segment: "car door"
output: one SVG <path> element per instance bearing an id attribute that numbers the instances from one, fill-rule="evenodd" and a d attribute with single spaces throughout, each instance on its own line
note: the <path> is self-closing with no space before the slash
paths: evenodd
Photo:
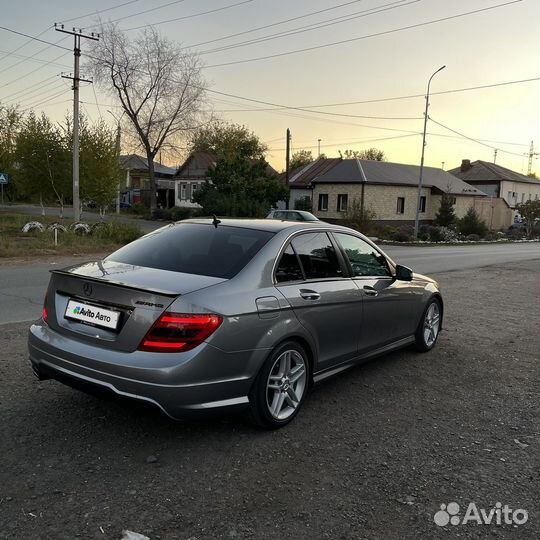
<path id="1" fill-rule="evenodd" d="M 393 269 L 384 255 L 368 242 L 352 234 L 334 232 L 333 236 L 342 251 L 344 257 L 350 266 L 352 280 L 363 294 L 363 318 L 359 338 L 358 349 L 361 354 L 369 352 L 414 334 L 418 307 L 422 297 L 422 288 L 412 282 L 398 281 L 393 274 Z"/>
<path id="2" fill-rule="evenodd" d="M 355 283 L 349 277 L 343 258 L 327 232 L 303 232 L 293 237 L 284 250 L 277 264 L 275 275 L 276 287 L 287 300 L 301 323 L 311 335 L 317 347 L 317 370 L 327 368 L 357 356 L 358 334 L 362 317 L 362 295 Z"/>

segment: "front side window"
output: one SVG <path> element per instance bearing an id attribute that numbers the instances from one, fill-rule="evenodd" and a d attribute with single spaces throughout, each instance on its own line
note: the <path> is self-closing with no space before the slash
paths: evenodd
<path id="1" fill-rule="evenodd" d="M 282 283 L 294 281 L 300 281 L 304 279 L 304 276 L 298 258 L 291 245 L 289 245 L 282 255 L 279 263 L 276 268 L 275 276 L 278 283 Z"/>
<path id="2" fill-rule="evenodd" d="M 354 277 L 367 276 L 390 276 L 391 274 L 385 257 L 374 248 L 366 242 L 359 238 L 348 234 L 340 233 L 333 233 L 336 239 L 343 249 L 350 263 Z"/>
<path id="3" fill-rule="evenodd" d="M 319 194 L 318 203 L 318 210 L 321 211 L 328 211 L 328 194 Z"/>
<path id="4" fill-rule="evenodd" d="M 291 243 L 300 260 L 306 279 L 317 279 L 337 277 L 342 277 L 342 270 L 335 249 L 326 232 L 320 232 L 318 233 L 308 233 L 302 234 L 294 238 Z"/>
<path id="5" fill-rule="evenodd" d="M 185 200 L 186 198 L 186 185 L 185 183 L 181 183 L 180 186 L 180 198 L 181 200 Z"/>
<path id="6" fill-rule="evenodd" d="M 272 237 L 273 233 L 246 228 L 223 226 L 215 227 L 211 224 L 180 223 L 161 229 L 126 245 L 110 255 L 106 259 L 137 266 L 186 273 L 224 278 L 231 278 L 239 272 Z"/>

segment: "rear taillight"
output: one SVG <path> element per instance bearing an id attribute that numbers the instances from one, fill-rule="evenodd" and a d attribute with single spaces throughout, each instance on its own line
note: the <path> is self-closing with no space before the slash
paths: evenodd
<path id="1" fill-rule="evenodd" d="M 47 322 L 48 320 L 48 313 L 46 305 L 47 303 L 47 293 L 46 293 L 44 301 L 43 309 L 42 314 L 42 318 L 44 322 Z"/>
<path id="2" fill-rule="evenodd" d="M 220 315 L 212 314 L 182 314 L 165 312 L 154 324 L 138 347 L 139 350 L 153 352 L 182 352 L 192 349 L 200 344 L 210 336 L 221 324 L 223 319 Z"/>

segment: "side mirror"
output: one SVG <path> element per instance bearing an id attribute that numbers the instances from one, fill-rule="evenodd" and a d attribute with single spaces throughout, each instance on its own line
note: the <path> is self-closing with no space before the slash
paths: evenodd
<path id="1" fill-rule="evenodd" d="M 409 268 L 405 266 L 401 265 L 397 264 L 399 265 L 396 265 L 396 278 L 397 280 L 406 281 L 412 281 L 413 277 L 413 271 Z"/>

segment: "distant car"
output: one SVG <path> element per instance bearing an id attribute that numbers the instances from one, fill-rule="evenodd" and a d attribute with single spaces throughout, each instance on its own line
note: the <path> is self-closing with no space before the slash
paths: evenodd
<path id="1" fill-rule="evenodd" d="M 299 223 L 271 220 L 197 219 L 170 224 L 123 247 L 104 259 L 52 271 L 42 317 L 30 328 L 29 351 L 33 370 L 40 379 L 53 378 L 79 389 L 138 400 L 157 407 L 176 419 L 209 412 L 248 409 L 259 424 L 272 429 L 286 425 L 297 414 L 311 385 L 360 362 L 414 343 L 420 352 L 434 348 L 442 325 L 443 302 L 436 282 L 394 262 L 363 235 L 346 228 L 321 222 Z M 406 396 L 394 396 L 401 406 L 406 406 Z M 336 415 L 347 408 L 347 403 L 338 404 Z"/>
<path id="2" fill-rule="evenodd" d="M 266 219 L 274 219 L 286 221 L 299 221 L 306 222 L 321 221 L 311 213 L 307 211 L 295 210 L 272 210 L 269 214 Z"/>
<path id="3" fill-rule="evenodd" d="M 128 202 L 121 201 L 120 204 L 120 208 L 123 209 L 129 209 L 133 206 Z"/>

